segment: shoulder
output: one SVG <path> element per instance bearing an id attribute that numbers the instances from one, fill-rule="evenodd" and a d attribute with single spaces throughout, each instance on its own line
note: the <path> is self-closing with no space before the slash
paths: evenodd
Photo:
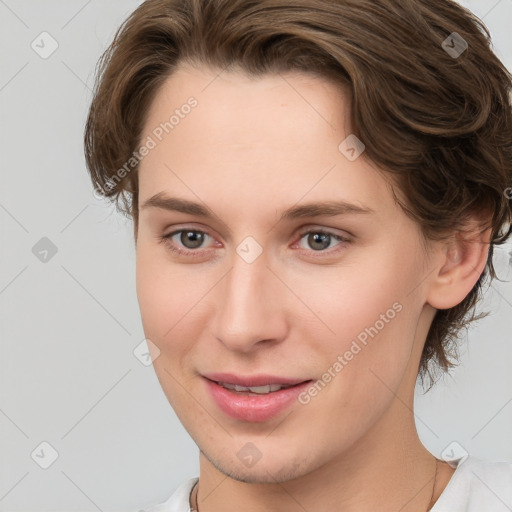
<path id="1" fill-rule="evenodd" d="M 473 512 L 485 510 L 487 512 L 503 512 L 512 510 L 512 462 L 493 460 L 485 460 L 471 455 L 455 461 L 456 469 L 445 489 L 430 512 L 452 512 L 460 510 L 466 512 Z"/>
<path id="2" fill-rule="evenodd" d="M 510 501 L 512 494 L 512 462 L 492 460 L 485 460 L 471 456 L 461 465 L 461 469 L 471 483 L 471 489 L 487 488 L 489 492 L 493 489 L 500 492 L 501 496 L 505 497 L 505 493 Z"/>
<path id="3" fill-rule="evenodd" d="M 471 464 L 468 467 L 474 477 L 478 478 L 479 476 L 484 477 L 490 477 L 493 481 L 510 484 L 512 481 L 512 462 L 506 461 L 492 461 L 479 459 L 471 456 L 470 461 Z"/>
<path id="4" fill-rule="evenodd" d="M 166 501 L 160 503 L 144 509 L 136 512 L 189 512 L 190 508 L 189 503 L 190 494 L 194 486 L 198 482 L 198 477 L 193 477 L 183 482 L 172 494 Z"/>

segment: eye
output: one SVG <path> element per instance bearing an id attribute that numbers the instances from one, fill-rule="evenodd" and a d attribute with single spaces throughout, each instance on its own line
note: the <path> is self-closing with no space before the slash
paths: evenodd
<path id="1" fill-rule="evenodd" d="M 203 244 L 207 238 L 212 238 L 208 234 L 202 231 L 193 229 L 181 229 L 159 237 L 159 241 L 165 244 L 168 249 L 175 253 L 194 257 L 194 256 L 203 254 L 205 250 L 196 250 L 201 249 Z"/>
<path id="2" fill-rule="evenodd" d="M 183 244 L 187 249 L 195 249 L 201 246 L 205 239 L 206 233 L 200 231 L 188 230 L 183 230 L 175 233 L 176 234 L 180 234 L 179 238 L 179 242 Z"/>
<path id="3" fill-rule="evenodd" d="M 160 243 L 162 243 L 173 253 L 190 257 L 204 257 L 204 252 L 212 250 L 212 247 L 204 247 L 205 243 L 212 237 L 203 231 L 195 229 L 186 229 L 177 230 L 165 235 L 158 237 Z M 346 244 L 350 242 L 349 238 L 327 231 L 319 229 L 302 232 L 298 243 L 300 249 L 307 251 L 309 253 L 321 253 L 319 256 L 332 253 L 342 249 Z M 300 242 L 304 239 L 309 247 L 304 248 Z M 341 246 L 339 249 L 329 250 L 326 250 L 333 247 Z"/>
<path id="4" fill-rule="evenodd" d="M 312 230 L 301 233 L 299 243 L 305 238 L 306 243 L 313 252 L 332 252 L 325 250 L 333 246 L 330 244 L 334 241 L 339 242 L 335 245 L 344 245 L 349 242 L 349 239 L 338 234 L 337 234 L 322 230 Z"/>

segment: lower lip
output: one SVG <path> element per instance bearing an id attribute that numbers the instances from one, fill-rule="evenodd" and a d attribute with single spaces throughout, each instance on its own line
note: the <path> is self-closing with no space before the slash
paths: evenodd
<path id="1" fill-rule="evenodd" d="M 226 414 L 236 419 L 251 422 L 263 422 L 277 415 L 290 406 L 293 402 L 297 400 L 297 396 L 310 385 L 311 381 L 307 381 L 297 385 L 266 394 L 258 395 L 244 395 L 225 388 L 210 380 L 205 379 L 207 387 L 213 399 L 221 410 Z"/>

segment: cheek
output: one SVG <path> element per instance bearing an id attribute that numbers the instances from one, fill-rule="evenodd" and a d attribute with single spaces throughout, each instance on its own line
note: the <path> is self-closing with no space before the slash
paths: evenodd
<path id="1" fill-rule="evenodd" d="M 192 307 L 201 298 L 194 295 L 200 292 L 193 283 L 189 283 L 184 275 L 184 271 L 178 266 L 169 264 L 161 254 L 161 247 L 146 247 L 141 242 L 137 248 L 136 279 L 137 294 L 142 323 L 145 337 L 158 347 L 158 355 L 153 361 L 153 368 L 163 390 L 171 406 L 181 415 L 183 411 L 187 411 L 191 404 L 189 393 L 183 390 L 187 388 L 183 373 L 187 353 L 193 346 L 192 340 L 197 339 L 196 326 L 198 322 L 194 321 L 194 314 L 197 309 Z M 187 286 L 180 286 L 184 281 Z"/>
<path id="2" fill-rule="evenodd" d="M 144 326 L 155 336 L 161 339 L 177 321 L 185 315 L 192 305 L 197 294 L 197 288 L 196 283 L 190 281 L 190 272 L 186 272 L 181 265 L 170 264 L 163 247 L 151 245 L 143 240 L 140 240 L 137 250 L 136 265 L 136 286 L 138 301 Z"/>
<path id="3" fill-rule="evenodd" d="M 181 291 L 169 285 L 173 282 L 167 276 L 168 269 L 158 263 L 154 257 L 155 250 L 146 250 L 140 243 L 137 249 L 136 272 L 136 289 L 141 318 L 145 337 L 153 342 L 158 347 L 160 354 L 152 363 L 159 378 L 166 376 L 162 372 L 162 366 L 167 366 L 164 360 L 173 360 L 167 354 L 170 344 L 166 342 L 172 338 L 175 331 L 171 328 L 177 323 L 177 316 L 183 306 L 183 300 L 180 300 Z"/>
<path id="4" fill-rule="evenodd" d="M 321 275 L 297 277 L 310 291 L 307 297 L 312 307 L 331 329 L 332 339 L 347 340 L 358 338 L 363 341 L 370 330 L 373 334 L 376 329 L 383 334 L 394 330 L 404 317 L 403 311 L 406 307 L 415 298 L 411 292 L 418 274 L 415 264 L 407 258 L 389 251 L 383 251 L 377 259 L 373 254 L 361 256 L 356 263 L 334 269 L 323 277 Z"/>
<path id="5" fill-rule="evenodd" d="M 170 262 L 162 247 L 141 244 L 137 247 L 136 286 L 139 307 L 145 336 L 158 346 L 161 355 L 152 363 L 160 377 L 163 367 L 167 368 L 172 374 L 176 374 L 179 365 L 184 365 L 188 360 L 186 356 L 189 351 L 194 349 L 211 312 L 209 308 L 209 293 L 213 295 L 215 284 L 221 276 L 202 265 L 181 265 Z"/>
<path id="6" fill-rule="evenodd" d="M 401 254 L 395 249 L 381 252 L 379 258 L 372 257 L 349 269 L 343 269 L 336 278 L 325 282 L 323 294 L 317 293 L 312 297 L 319 315 L 334 333 L 329 336 L 330 342 L 311 335 L 309 342 L 316 344 L 315 350 L 325 355 L 324 363 L 328 367 L 338 361 L 344 369 L 337 365 L 338 374 L 344 374 L 343 380 L 358 380 L 368 392 L 376 386 L 384 387 L 378 380 L 379 376 L 392 387 L 396 386 L 408 364 L 415 339 L 417 322 L 422 310 L 421 296 L 411 293 L 420 275 L 414 256 Z M 341 364 L 338 356 L 342 356 Z"/>
<path id="7" fill-rule="evenodd" d="M 312 361 L 318 361 L 317 374 L 321 382 L 316 385 L 317 390 L 309 396 L 317 425 L 335 424 L 341 444 L 359 432 L 368 430 L 387 409 L 394 398 L 408 369 L 415 336 L 416 324 L 421 309 L 412 296 L 407 297 L 405 277 L 394 279 L 381 273 L 379 279 L 356 276 L 352 278 L 347 277 L 341 285 L 329 287 L 329 300 L 318 310 L 334 333 L 326 340 L 308 333 L 306 343 L 314 348 Z"/>

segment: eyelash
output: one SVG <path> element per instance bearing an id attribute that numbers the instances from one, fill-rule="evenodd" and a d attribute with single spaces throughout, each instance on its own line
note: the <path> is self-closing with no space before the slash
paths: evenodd
<path id="1" fill-rule="evenodd" d="M 193 257 L 204 257 L 204 252 L 212 249 L 203 249 L 199 248 L 194 250 L 190 249 L 184 249 L 174 245 L 171 240 L 174 235 L 186 232 L 190 232 L 203 234 L 209 236 L 206 232 L 200 230 L 183 228 L 172 232 L 166 235 L 159 236 L 158 239 L 159 243 L 163 243 L 170 251 L 181 256 Z M 339 242 L 338 246 L 350 243 L 349 239 L 340 235 L 321 229 L 310 229 L 300 233 L 298 243 L 306 235 L 313 233 L 316 234 L 320 234 L 329 236 Z M 330 255 L 337 252 L 342 249 L 331 250 L 327 249 L 318 251 L 310 250 L 305 250 L 310 253 L 316 253 L 319 255 L 313 257 L 321 257 L 327 253 Z"/>

